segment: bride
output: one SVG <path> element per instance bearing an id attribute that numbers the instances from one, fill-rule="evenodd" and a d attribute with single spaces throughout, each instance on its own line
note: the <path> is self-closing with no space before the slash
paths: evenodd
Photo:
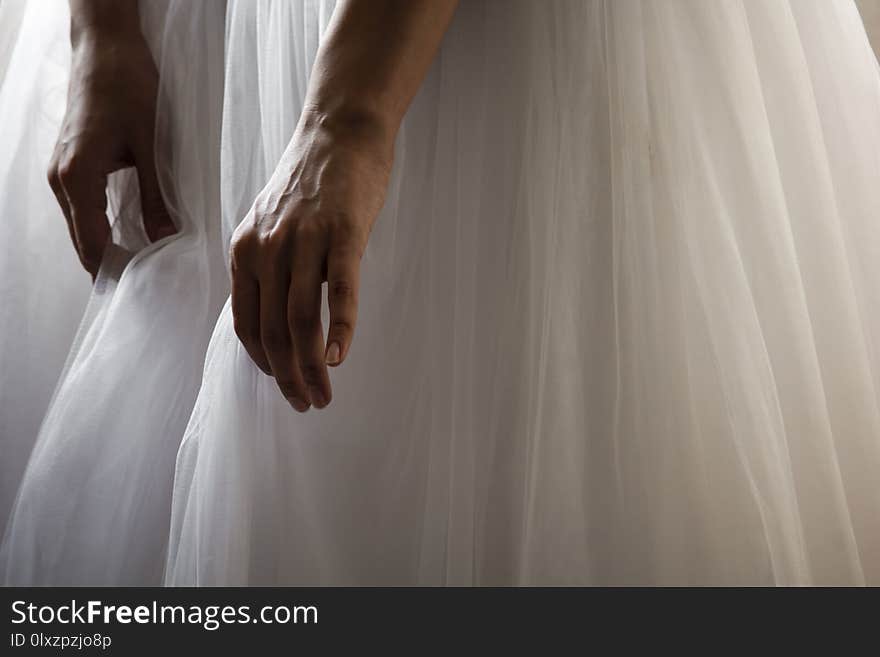
<path id="1" fill-rule="evenodd" d="M 192 2 L 71 0 L 71 86 L 48 177 L 77 254 L 95 280 L 90 300 L 30 456 L 3 541 L 2 564 L 9 584 L 880 584 L 880 191 L 880 72 L 853 1 L 527 0 L 339 0 Z M 17 42 L 40 38 L 38 10 L 29 5 Z M 0 104 L 16 91 L 6 80 Z"/>

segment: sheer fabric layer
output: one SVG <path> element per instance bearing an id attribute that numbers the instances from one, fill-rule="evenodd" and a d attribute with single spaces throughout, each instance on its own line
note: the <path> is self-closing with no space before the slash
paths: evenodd
<path id="1" fill-rule="evenodd" d="M 219 226 L 219 151 L 222 93 L 225 2 L 140 2 L 143 29 L 158 65 L 161 79 L 157 121 L 157 166 L 166 201 L 181 232 L 150 245 L 142 227 L 134 170 L 113 174 L 108 192 L 109 213 L 113 221 L 113 245 L 109 247 L 59 382 L 42 424 L 13 508 L 2 547 L 2 562 L 6 584 L 97 585 L 160 584 L 167 545 L 174 458 L 198 391 L 207 342 L 228 289 Z M 18 42 L 42 39 L 38 31 L 25 34 L 24 27 Z M 43 3 L 31 3 L 28 7 L 39 20 Z M 55 250 L 73 258 L 69 243 Z M 53 110 L 63 111 L 64 88 Z M 51 299 L 31 299 L 42 309 Z M 67 41 L 66 27 L 58 37 L 59 43 Z M 3 91 L 14 83 L 8 77 Z"/>
<path id="2" fill-rule="evenodd" d="M 66 222 L 47 183 L 46 172 L 64 110 L 69 63 L 67 3 L 62 0 L 26 4 L 21 0 L 8 0 L 0 5 L 0 246 L 0 424 L 0 528 L 5 525 L 46 408 L 68 352 L 88 296 L 88 277 L 81 267 L 71 246 Z"/>
<path id="3" fill-rule="evenodd" d="M 228 307 L 223 309 L 208 351 L 204 381 L 178 457 L 167 580 L 171 584 L 687 584 L 880 584 L 880 414 L 878 410 L 880 310 L 880 76 L 855 5 L 851 1 L 801 0 L 797 2 L 500 1 L 464 2 L 400 134 L 392 187 L 364 258 L 359 324 L 351 356 L 333 376 L 335 399 L 329 410 L 296 415 L 250 362 L 234 336 Z M 294 128 L 313 56 L 332 8 L 325 2 L 241 2 L 229 6 L 222 161 L 224 233 L 227 237 L 269 175 Z"/>
<path id="4" fill-rule="evenodd" d="M 880 75 L 854 3 L 847 1 L 465 0 L 401 131 L 391 191 L 364 258 L 358 336 L 346 365 L 332 373 L 335 399 L 329 410 L 297 415 L 249 360 L 232 332 L 223 262 L 229 235 L 267 179 L 294 129 L 314 55 L 334 6 L 327 2 L 186 2 L 141 2 L 142 20 L 162 77 L 157 140 L 164 193 L 182 233 L 148 247 L 137 212 L 136 184 L 129 174 L 116 175 L 110 197 L 115 236 L 36 441 L 2 545 L 2 564 L 7 584 L 157 584 L 204 584 L 826 584 L 880 583 L 880 399 L 880 222 Z M 17 147 L 0 152 L 0 198 L 3 217 L 25 214 L 34 223 L 2 221 L 3 236 L 29 249 L 47 239 L 54 306 L 14 292 L 37 284 L 28 259 L 6 248 L 2 345 L 4 488 L 7 436 L 25 453 L 74 330 L 69 317 L 85 302 L 62 222 L 46 193 L 43 170 L 61 114 L 66 61 L 62 18 L 47 37 L 30 3 L 0 91 L 0 135 Z M 49 120 L 29 136 L 14 126 L 35 125 L 10 98 L 18 92 L 44 106 Z M 34 372 L 26 358 L 45 343 L 45 369 L 30 393 L 6 372 Z M 9 311 L 39 314 L 27 341 Z M 18 48 L 57 53 L 17 67 Z M 25 144 L 38 144 L 39 164 L 20 158 Z M 37 76 L 36 63 L 54 61 L 58 68 Z M 20 192 L 40 184 L 31 207 Z"/>

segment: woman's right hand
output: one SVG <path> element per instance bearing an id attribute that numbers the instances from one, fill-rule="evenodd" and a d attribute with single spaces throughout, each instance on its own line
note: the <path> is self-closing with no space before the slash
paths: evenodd
<path id="1" fill-rule="evenodd" d="M 137 170 L 145 231 L 153 242 L 177 232 L 163 202 L 155 168 L 154 137 L 158 75 L 152 56 L 142 34 L 138 30 L 106 32 L 90 30 L 80 33 L 74 43 L 66 112 L 48 171 L 48 180 L 67 221 L 70 236 L 82 264 L 94 280 L 111 231 L 106 212 L 106 187 L 108 174 L 133 165 Z"/>
<path id="2" fill-rule="evenodd" d="M 360 262 L 373 224 L 383 204 L 393 156 L 393 143 L 381 129 L 365 129 L 371 121 L 336 122 L 318 112 L 306 110 L 275 172 L 236 230 L 231 243 L 232 309 L 236 333 L 254 362 L 266 373 L 274 377 L 282 394 L 297 411 L 304 412 L 311 406 L 322 409 L 330 403 L 332 393 L 326 365 L 339 366 L 349 353 L 356 324 Z M 326 280 L 329 322 L 326 347 L 321 319 L 322 284 Z"/>

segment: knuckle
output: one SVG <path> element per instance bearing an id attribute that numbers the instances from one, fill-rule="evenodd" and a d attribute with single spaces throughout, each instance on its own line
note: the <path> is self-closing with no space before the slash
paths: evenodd
<path id="1" fill-rule="evenodd" d="M 332 281 L 329 286 L 329 294 L 335 299 L 340 301 L 353 300 L 355 295 L 354 287 L 350 281 L 342 279 Z"/>
<path id="2" fill-rule="evenodd" d="M 336 318 L 331 321 L 330 330 L 334 335 L 345 334 L 349 334 L 353 332 L 353 324 L 348 318 Z"/>
<path id="3" fill-rule="evenodd" d="M 71 183 L 79 176 L 82 168 L 82 161 L 80 157 L 76 155 L 72 155 L 66 158 L 58 165 L 57 172 L 58 179 L 63 183 Z"/>
<path id="4" fill-rule="evenodd" d="M 250 247 L 250 239 L 247 233 L 242 233 L 236 232 L 231 239 L 229 250 L 229 259 L 233 272 L 242 268 L 249 259 Z"/>
<path id="5" fill-rule="evenodd" d="M 235 241 L 230 244 L 228 252 L 228 259 L 232 276 L 234 281 L 238 271 L 241 269 L 242 261 L 242 257 Z"/>
<path id="6" fill-rule="evenodd" d="M 285 250 L 283 237 L 274 233 L 269 235 L 260 235 L 257 240 L 256 244 L 259 251 L 259 260 L 277 270 L 283 266 L 285 260 L 284 256 Z"/>

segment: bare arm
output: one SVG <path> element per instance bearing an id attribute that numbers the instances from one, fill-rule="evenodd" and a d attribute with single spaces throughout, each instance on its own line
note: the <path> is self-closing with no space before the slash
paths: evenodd
<path id="1" fill-rule="evenodd" d="M 138 0 L 70 0 L 71 30 L 71 43 L 75 50 L 81 38 L 85 37 L 115 34 L 140 34 L 140 28 L 138 10 Z"/>
<path id="2" fill-rule="evenodd" d="M 253 360 L 276 380 L 283 394 L 297 410 L 326 406 L 332 397 L 326 364 L 341 365 L 350 348 L 356 320 L 360 260 L 372 225 L 383 204 L 393 156 L 394 139 L 402 119 L 432 61 L 458 0 L 342 0 L 337 7 L 313 67 L 304 110 L 294 135 L 273 176 L 235 232 L 231 249 L 232 305 L 236 332 Z M 322 281 L 327 280 L 330 323 L 326 348 L 320 318 Z"/>
<path id="3" fill-rule="evenodd" d="M 451 19 L 458 0 L 342 0 L 338 5 L 314 64 L 306 101 L 306 108 L 343 127 L 347 122 L 355 126 L 368 126 L 376 131 L 375 137 L 383 140 L 388 148 L 392 146 L 395 133 L 431 62 Z"/>

